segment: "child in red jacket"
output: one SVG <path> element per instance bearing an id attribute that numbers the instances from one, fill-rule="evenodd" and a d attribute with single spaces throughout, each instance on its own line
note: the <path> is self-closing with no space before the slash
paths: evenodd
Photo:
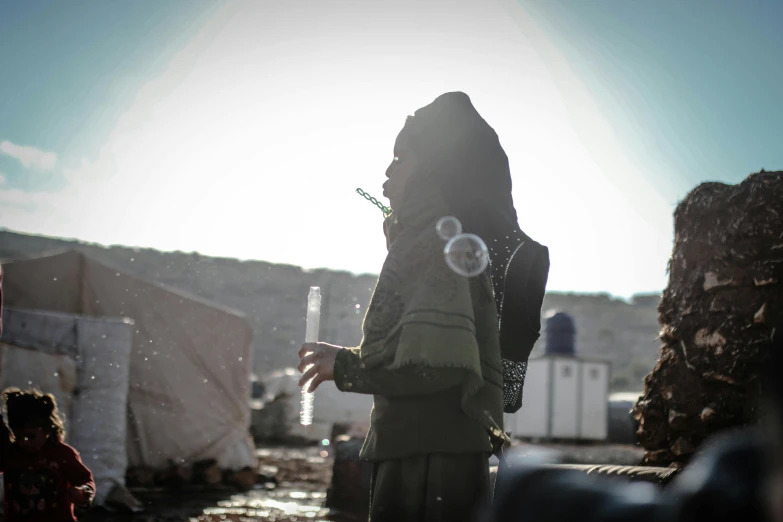
<path id="1" fill-rule="evenodd" d="M 8 425 L 0 419 L 0 471 L 4 476 L 4 509 L 6 522 L 75 522 L 74 507 L 87 507 L 93 500 L 95 489 L 92 473 L 85 467 L 76 451 L 63 442 L 64 430 L 54 397 L 34 390 L 26 391 L 7 389 L 2 394 Z"/>

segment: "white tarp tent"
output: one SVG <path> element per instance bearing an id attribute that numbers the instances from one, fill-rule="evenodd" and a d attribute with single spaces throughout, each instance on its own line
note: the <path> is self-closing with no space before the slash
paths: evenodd
<path id="1" fill-rule="evenodd" d="M 124 273 L 76 251 L 65 252 L 31 259 L 3 262 L 4 301 L 7 306 L 25 309 L 44 310 L 89 317 L 129 317 L 135 322 L 130 360 L 128 408 L 129 417 L 127 454 L 129 467 L 164 468 L 172 462 L 190 462 L 214 458 L 223 469 L 239 469 L 257 464 L 253 443 L 249 435 L 250 409 L 251 329 L 242 314 Z M 111 368 L 95 368 L 96 372 L 111 372 Z"/>
<path id="2" fill-rule="evenodd" d="M 10 309 L 6 308 L 3 315 L 4 330 L 0 346 L 0 387 L 34 388 L 54 395 L 66 426 L 66 441 L 79 451 L 86 466 L 92 471 L 96 484 L 96 503 L 102 504 L 116 486 L 124 487 L 127 468 L 127 449 L 126 430 L 129 362 L 134 324 L 129 320 L 85 318 L 70 315 Z"/>
<path id="3" fill-rule="evenodd" d="M 275 397 L 282 394 L 287 395 L 288 405 L 286 410 L 289 433 L 312 440 L 330 439 L 332 427 L 335 423 L 355 424 L 368 426 L 373 402 L 372 396 L 353 393 L 346 393 L 339 391 L 333 382 L 322 382 L 314 393 L 313 425 L 306 427 L 301 426 L 299 420 L 301 397 L 301 390 L 298 385 L 301 374 L 293 368 L 273 372 L 262 379 L 268 397 Z"/>

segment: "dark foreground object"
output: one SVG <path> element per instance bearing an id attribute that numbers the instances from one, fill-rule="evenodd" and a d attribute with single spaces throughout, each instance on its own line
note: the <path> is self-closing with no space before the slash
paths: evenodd
<path id="1" fill-rule="evenodd" d="M 370 500 L 370 490 L 373 468 L 371 464 L 359 459 L 359 453 L 363 440 L 356 438 L 338 438 L 335 447 L 335 458 L 331 484 L 328 491 L 326 504 L 329 508 L 353 515 L 360 520 L 366 520 L 369 514 Z M 614 477 L 625 482 L 646 482 L 665 487 L 681 470 L 674 468 L 665 468 L 601 465 L 558 464 L 546 466 L 547 469 L 573 472 L 579 475 L 593 477 Z M 496 468 L 491 468 L 490 473 L 490 483 L 494 486 Z"/>
<path id="2" fill-rule="evenodd" d="M 610 477 L 622 479 L 628 482 L 642 482 L 665 486 L 671 482 L 680 472 L 682 468 L 665 468 L 642 466 L 623 466 L 601 465 L 575 465 L 561 464 L 547 467 L 550 469 L 577 471 L 593 477 Z"/>
<path id="3" fill-rule="evenodd" d="M 770 520 L 770 514 L 766 508 L 764 494 L 768 470 L 769 455 L 758 438 L 751 433 L 723 439 L 695 460 L 665 488 L 644 482 L 630 483 L 604 478 L 589 477 L 579 470 L 542 466 L 527 466 L 502 470 L 505 475 L 498 483 L 493 507 L 481 518 L 481 522 L 557 522 L 575 520 L 582 522 L 710 522 L 733 521 L 753 522 Z"/>

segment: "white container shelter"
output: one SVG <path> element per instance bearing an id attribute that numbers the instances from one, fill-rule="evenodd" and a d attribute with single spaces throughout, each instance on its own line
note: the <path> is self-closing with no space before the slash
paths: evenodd
<path id="1" fill-rule="evenodd" d="M 605 361 L 579 358 L 574 356 L 545 355 L 529 361 L 527 375 L 524 387 L 522 408 L 515 414 L 505 415 L 505 429 L 515 437 L 524 438 L 604 441 L 607 437 L 610 364 Z"/>

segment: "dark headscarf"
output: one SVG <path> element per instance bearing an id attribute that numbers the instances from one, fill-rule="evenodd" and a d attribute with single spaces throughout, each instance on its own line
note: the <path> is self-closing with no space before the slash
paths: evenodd
<path id="1" fill-rule="evenodd" d="M 504 404 L 508 412 L 517 411 L 521 405 L 523 386 L 527 368 L 527 359 L 540 333 L 540 313 L 549 267 L 548 250 L 525 234 L 519 227 L 512 197 L 512 186 L 508 158 L 501 145 L 497 134 L 478 113 L 467 95 L 461 92 L 443 94 L 408 118 L 398 140 L 405 139 L 417 159 L 417 167 L 407 182 L 401 206 L 388 221 L 389 240 L 393 237 L 395 228 L 432 226 L 432 209 L 443 209 L 446 213 L 459 219 L 465 232 L 476 234 L 485 242 L 489 250 L 490 274 L 499 321 L 498 326 L 503 356 L 504 386 Z M 517 254 L 524 244 L 527 252 L 520 258 Z M 508 281 L 514 288 L 514 292 L 507 292 Z"/>
<path id="2" fill-rule="evenodd" d="M 416 111 L 414 116 L 409 116 L 400 134 L 405 136 L 416 157 L 418 168 L 407 182 L 402 207 L 398 213 L 401 219 L 405 219 L 406 207 L 437 193 L 443 198 L 451 214 L 461 221 L 464 231 L 476 234 L 489 245 L 497 238 L 504 238 L 519 229 L 511 192 L 512 185 L 508 160 L 496 133 L 479 114 L 465 93 L 452 92 L 441 95 L 428 105 Z"/>
<path id="3" fill-rule="evenodd" d="M 464 370 L 460 386 L 462 412 L 486 427 L 495 451 L 509 440 L 503 432 L 504 372 L 497 329 L 498 315 L 489 270 L 470 278 L 457 274 L 445 263 L 443 242 L 436 232 L 436 224 L 441 217 L 451 215 L 461 219 L 465 231 L 483 235 L 485 241 L 498 230 L 510 230 L 516 217 L 511 200 L 507 160 L 492 129 L 479 117 L 464 93 L 445 94 L 409 118 L 402 132 L 412 148 L 417 161 L 417 169 L 407 181 L 401 204 L 385 222 L 390 247 L 365 317 L 360 354 L 366 368 L 398 369 L 413 365 L 430 372 L 445 368 Z M 489 213 L 489 208 L 501 208 L 505 210 Z M 496 198 L 505 203 L 498 206 Z"/>

